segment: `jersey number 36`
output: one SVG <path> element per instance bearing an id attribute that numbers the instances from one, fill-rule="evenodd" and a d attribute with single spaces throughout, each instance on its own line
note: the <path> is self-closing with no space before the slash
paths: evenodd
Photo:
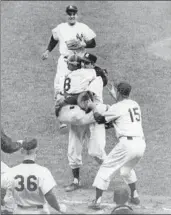
<path id="1" fill-rule="evenodd" d="M 15 178 L 16 181 L 17 179 L 18 183 L 17 185 L 19 185 L 15 187 L 16 190 L 20 192 L 24 190 L 25 189 L 29 190 L 30 191 L 35 191 L 37 188 L 37 179 L 35 175 L 31 175 L 26 178 L 25 178 L 21 175 L 16 175 Z M 25 181 L 26 179 L 26 183 L 23 182 L 25 182 Z M 26 184 L 26 187 L 25 185 Z"/>

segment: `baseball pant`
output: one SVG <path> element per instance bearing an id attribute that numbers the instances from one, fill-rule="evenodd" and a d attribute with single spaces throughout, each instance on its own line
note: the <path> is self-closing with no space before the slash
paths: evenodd
<path id="1" fill-rule="evenodd" d="M 68 152 L 68 156 L 69 164 L 72 169 L 79 168 L 82 164 L 82 148 L 84 143 L 87 144 L 88 154 L 93 157 L 95 158 L 104 160 L 106 157 L 105 147 L 106 141 L 106 135 L 105 128 L 103 124 L 100 125 L 96 123 L 93 123 L 89 125 L 76 126 L 78 125 L 71 125 L 69 131 L 69 137 Z"/>
<path id="2" fill-rule="evenodd" d="M 133 169 L 143 156 L 146 146 L 146 144 L 143 138 L 139 137 L 133 137 L 133 139 L 127 139 L 127 137 L 121 137 L 116 145 L 106 158 L 102 164 L 96 176 L 94 181 L 93 186 L 98 188 L 102 190 L 107 190 L 109 186 L 111 180 L 115 173 L 119 170 L 120 170 L 120 174 L 123 178 L 126 184 L 127 183 L 128 184 L 133 183 L 137 181 L 137 178 L 134 170 Z"/>
<path id="3" fill-rule="evenodd" d="M 59 114 L 58 118 L 60 122 L 75 125 L 84 125 L 88 124 L 95 123 L 95 118 L 94 120 L 93 112 L 91 112 L 87 114 L 77 105 L 65 105 L 67 106 L 63 106 L 60 111 Z M 106 111 L 107 105 L 99 103 L 96 107 L 99 113 L 104 113 L 102 112 Z"/>

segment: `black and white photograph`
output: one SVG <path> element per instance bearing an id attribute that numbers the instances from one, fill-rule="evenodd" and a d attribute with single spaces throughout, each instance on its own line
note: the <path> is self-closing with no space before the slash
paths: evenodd
<path id="1" fill-rule="evenodd" d="M 13 1 L 3 0 L 1 4 L 1 214 L 171 214 L 171 1 Z"/>

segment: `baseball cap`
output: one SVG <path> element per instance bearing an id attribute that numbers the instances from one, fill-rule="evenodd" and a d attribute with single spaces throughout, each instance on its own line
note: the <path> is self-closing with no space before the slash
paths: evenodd
<path id="1" fill-rule="evenodd" d="M 82 58 L 81 57 L 82 61 L 89 63 L 96 63 L 97 59 L 98 58 L 94 55 L 90 53 L 85 53 L 83 57 Z"/>
<path id="2" fill-rule="evenodd" d="M 71 12 L 77 13 L 78 11 L 77 7 L 73 5 L 70 5 L 66 7 L 66 13 L 69 14 Z"/>
<path id="3" fill-rule="evenodd" d="M 132 88 L 131 85 L 126 82 L 121 82 L 117 85 L 116 89 L 117 87 L 118 92 L 120 92 L 120 94 L 126 97 L 129 96 L 130 93 Z"/>
<path id="4" fill-rule="evenodd" d="M 36 139 L 34 138 L 26 138 L 23 143 L 22 146 L 23 149 L 28 151 L 33 149 L 37 148 L 38 144 Z"/>
<path id="5" fill-rule="evenodd" d="M 122 204 L 126 203 L 129 199 L 129 193 L 127 189 L 123 187 L 119 187 L 115 189 L 114 192 L 114 202 L 117 204 Z"/>

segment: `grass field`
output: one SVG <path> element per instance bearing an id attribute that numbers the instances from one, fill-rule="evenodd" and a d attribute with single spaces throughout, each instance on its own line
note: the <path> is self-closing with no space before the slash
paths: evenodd
<path id="1" fill-rule="evenodd" d="M 138 101 L 142 109 L 143 117 L 143 124 L 147 145 L 146 154 L 136 169 L 139 180 L 138 187 L 142 195 L 159 196 L 171 197 L 171 158 L 170 154 L 171 110 L 171 61 L 157 57 L 148 51 L 151 45 L 171 37 L 171 2 L 149 1 L 131 2 L 133 1 L 103 1 L 83 1 L 72 2 L 38 1 L 2 1 L 1 6 L 1 123 L 5 131 L 14 139 L 21 139 L 27 136 L 34 136 L 39 140 L 40 146 L 40 151 L 37 159 L 39 163 L 48 167 L 52 172 L 59 185 L 59 190 L 71 180 L 71 173 L 68 164 L 67 156 L 68 134 L 60 134 L 57 121 L 54 114 L 53 87 L 53 82 L 56 70 L 56 66 L 53 58 L 57 59 L 59 55 L 57 47 L 54 49 L 49 59 L 45 63 L 41 59 L 41 55 L 47 46 L 51 33 L 51 29 L 65 20 L 64 10 L 67 5 L 73 3 L 77 5 L 79 9 L 80 20 L 89 25 L 97 33 L 97 47 L 90 52 L 96 53 L 98 57 L 98 64 L 108 69 L 111 78 L 118 81 L 123 80 L 129 81 L 133 85 L 132 98 Z M 91 189 L 91 185 L 94 177 L 98 169 L 98 165 L 87 154 L 85 145 L 83 155 L 84 163 L 81 173 L 82 182 L 84 189 Z M 2 153 L 2 158 L 8 165 L 12 166 L 22 161 L 19 152 L 9 156 Z M 112 148 L 115 140 L 110 129 L 107 133 L 107 140 L 106 151 L 109 152 Z M 121 179 L 117 176 L 110 186 L 110 191 L 118 183 L 122 183 Z M 112 102 L 106 90 L 104 90 L 104 98 L 106 103 Z"/>

